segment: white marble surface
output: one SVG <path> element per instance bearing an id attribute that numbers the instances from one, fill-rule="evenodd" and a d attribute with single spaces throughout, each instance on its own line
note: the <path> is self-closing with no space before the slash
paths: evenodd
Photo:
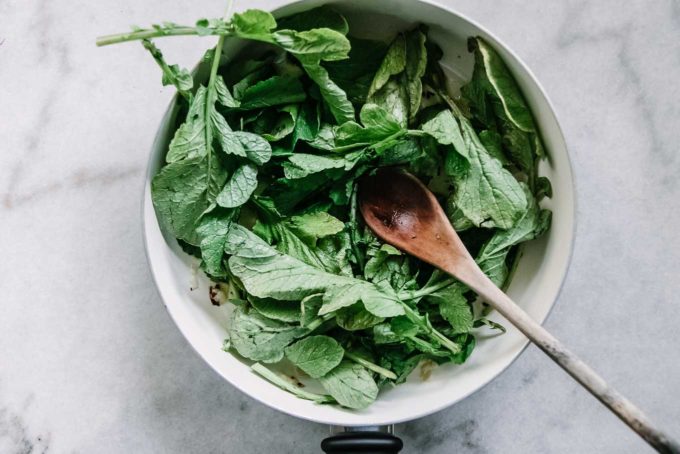
<path id="1" fill-rule="evenodd" d="M 190 453 L 313 453 L 328 428 L 281 415 L 240 394 L 202 363 L 180 335 L 163 308 L 147 270 L 141 238 L 140 205 L 144 166 L 158 121 L 173 93 L 161 87 L 159 70 L 137 44 L 95 49 L 94 36 L 160 20 L 185 21 L 222 14 L 223 1 L 119 0 L 115 2 L 0 0 L 0 452 L 5 453 Z M 578 234 L 572 266 L 564 291 L 546 325 L 659 422 L 680 438 L 680 300 L 680 202 L 680 126 L 680 0 L 636 1 L 549 1 L 545 2 L 458 0 L 455 7 L 493 30 L 529 64 L 552 97 L 570 147 L 578 186 Z M 407 446 L 405 453 L 650 453 L 643 443 L 532 346 L 500 378 L 465 401 L 439 414 L 397 427 Z M 206 44 L 190 37 L 162 42 L 168 58 L 190 67 Z M 266 6 L 273 2 L 253 1 L 247 5 Z"/>

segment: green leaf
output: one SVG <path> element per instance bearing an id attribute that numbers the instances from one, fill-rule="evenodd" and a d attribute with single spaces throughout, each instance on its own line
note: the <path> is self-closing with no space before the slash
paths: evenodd
<path id="1" fill-rule="evenodd" d="M 178 128 L 169 146 L 168 152 L 166 156 L 166 162 L 171 163 L 179 161 L 183 159 L 205 155 L 206 151 L 205 132 L 206 125 L 205 118 L 205 100 L 206 92 L 205 87 L 200 86 L 197 91 L 190 106 L 185 122 Z"/>
<path id="2" fill-rule="evenodd" d="M 436 139 L 439 144 L 447 146 L 445 159 L 444 170 L 447 175 L 452 176 L 465 176 L 469 170 L 470 166 L 470 156 L 459 126 L 450 111 L 444 110 L 422 125 L 422 130 Z"/>
<path id="3" fill-rule="evenodd" d="M 249 301 L 256 310 L 264 316 L 270 319 L 291 323 L 300 321 L 301 315 L 300 305 L 298 302 L 284 301 L 280 301 L 268 298 L 262 299 L 260 298 L 250 297 Z"/>
<path id="4" fill-rule="evenodd" d="M 335 339 L 324 335 L 317 335 L 304 338 L 285 348 L 285 355 L 294 365 L 298 367 L 308 375 L 313 378 L 318 378 L 327 374 L 341 363 L 344 354 L 344 350 Z"/>
<path id="5" fill-rule="evenodd" d="M 328 71 L 331 79 L 346 93 L 348 98 L 352 103 L 361 105 L 365 104 L 373 78 L 385 56 L 388 46 L 381 41 L 361 39 L 353 37 L 349 37 L 351 48 L 348 59 L 335 62 L 327 62 L 323 65 Z"/>
<path id="6" fill-rule="evenodd" d="M 300 326 L 305 327 L 317 318 L 319 310 L 323 302 L 323 293 L 318 293 L 307 296 L 303 298 L 300 304 L 301 310 Z"/>
<path id="7" fill-rule="evenodd" d="M 373 331 L 374 341 L 376 345 L 380 345 L 393 344 L 397 343 L 401 341 L 401 337 L 394 332 L 391 327 L 391 322 L 379 324 L 373 327 Z"/>
<path id="8" fill-rule="evenodd" d="M 411 138 L 407 138 L 407 139 L 399 141 L 381 151 L 379 157 L 379 166 L 388 166 L 404 164 L 411 164 L 414 162 L 419 160 L 425 156 L 425 153 L 420 145 L 418 140 Z"/>
<path id="9" fill-rule="evenodd" d="M 503 147 L 514 163 L 528 175 L 531 185 L 535 177 L 536 168 L 534 164 L 535 158 L 544 155 L 543 145 L 531 111 L 516 81 L 508 68 L 492 47 L 479 37 L 469 39 L 469 47 L 475 56 L 475 65 L 472 80 L 460 90 L 469 101 L 473 115 L 489 128 L 497 128 L 502 137 Z"/>
<path id="10" fill-rule="evenodd" d="M 444 145 L 453 145 L 456 150 L 458 150 L 465 159 L 469 159 L 469 155 L 467 151 L 461 131 L 451 111 L 443 110 L 421 126 L 422 130 L 436 139 L 439 144 Z"/>
<path id="11" fill-rule="evenodd" d="M 329 76 L 328 71 L 316 60 L 305 58 L 301 58 L 300 60 L 305 71 L 308 75 L 318 86 L 322 96 L 336 121 L 340 124 L 354 120 L 355 115 L 353 106 L 344 90 L 337 85 Z"/>
<path id="12" fill-rule="evenodd" d="M 363 281 L 357 280 L 352 280 L 343 285 L 341 284 L 328 288 L 324 294 L 323 299 L 324 303 L 319 311 L 319 315 L 333 312 L 361 301 L 368 312 L 379 317 L 390 317 L 400 315 L 404 313 L 404 309 L 399 302 L 395 294 L 391 291 Z"/>
<path id="13" fill-rule="evenodd" d="M 334 369 L 324 376 L 319 379 L 325 390 L 342 406 L 353 409 L 362 409 L 368 407 L 377 398 L 378 392 L 378 388 L 370 373 L 363 367 L 357 364 L 347 361 L 343 361 Z"/>
<path id="14" fill-rule="evenodd" d="M 337 272 L 339 274 L 345 276 L 353 277 L 354 275 L 350 262 L 351 250 L 351 242 L 349 233 L 346 230 L 337 234 L 330 236 L 326 236 L 318 240 L 316 245 L 319 251 L 323 251 L 325 255 L 332 257 L 339 268 Z"/>
<path id="15" fill-rule="evenodd" d="M 350 170 L 358 160 L 361 155 L 329 156 L 325 156 L 300 153 L 296 153 L 289 157 L 288 161 L 284 162 L 283 166 L 284 174 L 287 179 L 299 179 L 321 172 L 332 169 L 337 169 Z"/>
<path id="16" fill-rule="evenodd" d="M 297 179 L 291 179 L 283 178 L 278 180 L 266 189 L 266 194 L 271 196 L 279 210 L 285 214 L 291 214 L 300 203 L 322 193 L 323 189 L 328 187 L 336 180 L 345 175 L 344 169 L 335 168 L 330 170 L 310 174 L 305 177 Z M 284 161 L 284 172 L 287 165 Z"/>
<path id="17" fill-rule="evenodd" d="M 492 87 L 496 95 L 501 102 L 506 115 L 511 122 L 521 130 L 528 132 L 535 132 L 535 126 L 531 112 L 514 78 L 505 64 L 493 48 L 486 43 L 482 38 L 477 37 L 470 39 L 470 47 L 474 50 L 476 58 L 481 58 L 486 78 Z"/>
<path id="18" fill-rule="evenodd" d="M 194 157 L 166 165 L 152 180 L 152 201 L 161 221 L 175 237 L 194 245 L 198 245 L 198 238 L 195 231 L 199 218 L 208 207 L 211 201 L 208 196 L 209 186 L 206 157 Z"/>
<path id="19" fill-rule="evenodd" d="M 473 314 L 469 303 L 465 295 L 468 290 L 466 286 L 457 281 L 449 286 L 430 294 L 427 298 L 432 302 L 438 304 L 440 313 L 444 319 L 448 321 L 453 329 L 453 333 L 467 333 L 472 329 L 473 323 Z"/>
<path id="20" fill-rule="evenodd" d="M 379 250 L 375 251 L 370 248 L 366 251 L 369 258 L 364 266 L 364 274 L 365 278 L 377 284 L 386 285 L 398 290 L 402 290 L 415 284 L 410 267 L 410 261 L 397 250 L 388 245 L 382 245 Z"/>
<path id="21" fill-rule="evenodd" d="M 249 230 L 238 224 L 232 223 L 225 242 L 224 247 L 225 252 L 230 255 L 236 255 L 245 258 L 254 258 L 269 257 L 277 255 L 277 251 Z"/>
<path id="22" fill-rule="evenodd" d="M 517 244 L 531 240 L 539 236 L 549 229 L 551 218 L 551 211 L 538 208 L 536 200 L 532 195 L 528 186 L 522 184 L 522 188 L 529 203 L 527 209 L 513 227 L 507 230 L 498 230 L 486 244 L 481 249 L 476 259 L 480 267 L 498 287 L 502 286 L 506 279 L 508 274 L 506 259 L 511 247 Z"/>
<path id="23" fill-rule="evenodd" d="M 553 192 L 552 186 L 550 180 L 545 177 L 538 177 L 536 184 L 536 199 L 539 201 L 545 197 L 552 198 Z"/>
<path id="24" fill-rule="evenodd" d="M 512 246 L 535 238 L 543 233 L 548 227 L 550 212 L 539 208 L 534 198 L 531 194 L 527 185 L 523 184 L 521 186 L 527 199 L 529 200 L 529 205 L 524 213 L 512 229 L 505 230 L 496 232 L 492 238 L 485 245 L 478 256 L 478 260 L 482 261 Z"/>
<path id="25" fill-rule="evenodd" d="M 253 258 L 232 256 L 229 260 L 229 267 L 232 273 L 241 280 L 245 288 L 250 294 L 262 298 L 273 298 L 281 300 L 300 300 L 307 296 L 317 293 L 323 293 L 329 286 L 346 284 L 345 278 L 329 274 L 290 256 L 280 254 L 274 256 Z"/>
<path id="26" fill-rule="evenodd" d="M 288 222 L 281 222 L 271 225 L 257 223 L 254 228 L 255 233 L 261 236 L 271 243 L 275 243 L 277 250 L 292 257 L 296 258 L 307 264 L 334 274 L 339 273 L 340 269 L 335 257 L 328 254 L 306 243 L 289 227 Z"/>
<path id="27" fill-rule="evenodd" d="M 266 35 L 277 26 L 276 21 L 270 13 L 259 10 L 252 9 L 244 11 L 243 13 L 234 13 L 232 16 L 231 22 L 240 35 Z"/>
<path id="28" fill-rule="evenodd" d="M 348 33 L 349 29 L 348 23 L 342 15 L 330 7 L 324 5 L 320 7 L 315 8 L 290 16 L 284 18 L 279 21 L 279 29 L 288 29 L 298 31 L 305 31 L 317 28 L 327 28 L 336 31 L 345 35 Z"/>
<path id="29" fill-rule="evenodd" d="M 246 312 L 242 307 L 236 307 L 232 313 L 229 333 L 232 347 L 242 356 L 251 360 L 272 363 L 280 361 L 284 355 L 284 348 L 296 339 L 308 333 L 307 329 L 289 325 L 265 317 L 254 311 Z"/>
<path id="30" fill-rule="evenodd" d="M 469 333 L 464 335 L 463 346 L 461 350 L 458 354 L 454 355 L 452 359 L 455 364 L 461 364 L 465 362 L 469 357 L 474 349 L 476 345 L 476 338 L 471 334 Z"/>
<path id="31" fill-rule="evenodd" d="M 212 132 L 217 141 L 220 145 L 221 150 L 227 155 L 232 155 L 246 158 L 246 152 L 238 138 L 229 126 L 224 117 L 215 110 L 212 110 L 211 115 L 211 122 Z"/>
<path id="32" fill-rule="evenodd" d="M 322 315 L 334 312 L 345 307 L 353 305 L 358 302 L 361 298 L 365 288 L 360 282 L 358 283 L 350 282 L 328 288 L 325 292 L 323 298 L 323 304 L 319 311 L 319 315 Z"/>
<path id="33" fill-rule="evenodd" d="M 225 251 L 225 246 L 232 223 L 234 212 L 230 211 L 225 213 L 215 211 L 203 217 L 199 225 L 195 231 L 200 239 L 201 258 L 204 262 L 205 270 L 210 276 L 225 276 L 226 274 L 222 261 Z"/>
<path id="34" fill-rule="evenodd" d="M 454 228 L 457 232 L 461 232 L 469 229 L 475 226 L 474 225 L 473 222 L 467 218 L 463 212 L 459 209 L 455 203 L 454 197 L 451 196 L 447 198 L 446 204 L 445 211 L 450 222 Z"/>
<path id="35" fill-rule="evenodd" d="M 225 84 L 224 80 L 221 76 L 217 76 L 215 82 L 215 88 L 217 96 L 216 98 L 219 103 L 224 106 L 228 108 L 236 108 L 240 107 L 240 102 L 235 99 Z"/>
<path id="36" fill-rule="evenodd" d="M 370 328 L 384 321 L 384 317 L 378 317 L 368 312 L 362 304 L 357 303 L 350 306 L 338 310 L 335 319 L 336 323 L 342 328 L 348 331 L 356 331 Z"/>
<path id="37" fill-rule="evenodd" d="M 248 88 L 271 77 L 272 73 L 269 67 L 271 62 L 268 58 L 261 60 L 250 60 L 244 63 L 242 67 L 235 67 L 231 65 L 226 69 L 227 73 L 227 80 L 233 80 L 232 91 L 234 97 L 238 102 L 244 95 Z"/>
<path id="38" fill-rule="evenodd" d="M 383 367 L 386 367 L 395 372 L 397 376 L 397 380 L 394 380 L 394 384 L 400 384 L 406 381 L 408 377 L 423 360 L 428 359 L 428 355 L 420 353 L 405 352 L 403 349 L 394 349 L 383 354 L 380 362 Z"/>
<path id="39" fill-rule="evenodd" d="M 395 118 L 383 108 L 374 104 L 365 104 L 362 108 L 360 115 L 362 126 L 354 122 L 348 122 L 340 126 L 335 133 L 335 142 L 338 150 L 345 150 L 353 148 L 371 146 L 387 139 L 405 132 Z"/>
<path id="40" fill-rule="evenodd" d="M 406 69 L 406 41 L 403 35 L 400 34 L 391 44 L 384 59 L 375 75 L 368 93 L 369 97 L 382 88 L 389 80 L 391 76 L 399 74 Z"/>
<path id="41" fill-rule="evenodd" d="M 326 28 L 318 28 L 300 32 L 292 30 L 283 30 L 277 31 L 272 34 L 272 38 L 277 45 L 298 58 L 302 57 L 307 60 L 328 61 L 342 60 L 346 58 L 350 49 L 350 44 L 347 38 L 340 32 Z"/>
<path id="42" fill-rule="evenodd" d="M 398 80 L 389 80 L 381 90 L 368 97 L 367 103 L 378 105 L 389 113 L 402 127 L 406 127 L 409 119 L 409 110 L 410 102 L 408 96 L 407 86 Z"/>
<path id="43" fill-rule="evenodd" d="M 350 48 L 350 43 L 343 33 L 329 28 L 316 28 L 309 30 L 302 31 L 288 30 L 281 30 L 273 34 L 273 38 L 278 45 L 295 56 L 299 60 L 308 76 L 315 82 L 319 89 L 323 98 L 337 122 L 341 124 L 354 119 L 354 109 L 345 92 L 331 80 L 326 69 L 320 65 L 320 61 L 334 61 L 346 59 Z"/>
<path id="44" fill-rule="evenodd" d="M 406 72 L 406 83 L 409 102 L 409 120 L 413 121 L 420 108 L 422 97 L 422 83 L 421 79 L 424 75 L 426 70 L 427 62 L 426 35 L 419 29 L 407 33 L 405 37 L 406 57 L 405 74 Z"/>
<path id="45" fill-rule="evenodd" d="M 414 120 L 420 108 L 422 97 L 422 78 L 425 73 L 428 61 L 425 34 L 419 27 L 404 34 L 399 34 L 392 43 L 375 76 L 368 93 L 367 102 L 379 105 L 392 114 L 402 126 L 406 127 L 410 121 Z"/>
<path id="46" fill-rule="evenodd" d="M 319 133 L 320 127 L 320 115 L 319 110 L 316 104 L 306 103 L 300 106 L 298 115 L 295 122 L 295 126 L 293 134 L 293 148 L 298 140 L 308 141 L 313 141 Z"/>
<path id="47" fill-rule="evenodd" d="M 510 172 L 503 168 L 501 163 L 490 155 L 483 146 L 468 120 L 460 114 L 456 114 L 457 119 L 460 123 L 460 134 L 463 140 L 462 144 L 457 144 L 457 139 L 452 141 L 459 154 L 467 158 L 470 165 L 468 171 L 462 175 L 458 173 L 452 175 L 456 186 L 456 191 L 454 197 L 455 204 L 476 226 L 493 227 L 508 229 L 512 227 L 526 210 L 527 204 L 527 199 L 519 183 Z"/>
<path id="48" fill-rule="evenodd" d="M 245 156 L 252 162 L 257 165 L 262 165 L 268 162 L 272 155 L 272 149 L 270 144 L 263 138 L 255 134 L 240 131 L 236 131 L 232 134 L 240 143 L 245 153 Z"/>
<path id="49" fill-rule="evenodd" d="M 335 127 L 329 124 L 321 124 L 317 136 L 308 141 L 310 146 L 317 149 L 327 151 L 333 151 L 335 148 Z"/>
<path id="50" fill-rule="evenodd" d="M 250 294 L 260 298 L 273 298 L 281 300 L 300 300 L 315 293 L 324 293 L 323 305 L 318 314 L 323 315 L 343 307 L 349 306 L 361 300 L 368 311 L 379 317 L 388 317 L 402 314 L 404 311 L 396 295 L 365 281 L 328 273 L 287 255 L 276 255 L 273 256 L 253 258 L 232 256 L 229 260 L 229 268 L 233 275 L 237 277 Z"/>
<path id="51" fill-rule="evenodd" d="M 532 147 L 533 135 L 525 132 L 519 129 L 510 123 L 505 118 L 501 117 L 497 120 L 503 135 L 501 137 L 503 146 L 507 150 L 512 161 L 521 169 L 533 177 L 535 171 L 534 167 L 535 155 Z"/>
<path id="52" fill-rule="evenodd" d="M 262 138 L 270 142 L 275 142 L 283 139 L 294 132 L 297 114 L 297 105 L 290 105 L 275 110 L 269 109 L 261 112 L 251 124 L 251 128 L 254 133 L 259 134 L 258 138 Z"/>
<path id="53" fill-rule="evenodd" d="M 414 337 L 419 333 L 420 329 L 417 325 L 412 322 L 407 316 L 403 316 L 393 318 L 390 322 L 390 328 L 393 333 L 397 336 L 401 338 L 410 338 Z"/>
<path id="54" fill-rule="evenodd" d="M 241 110 L 250 110 L 285 104 L 290 104 L 302 102 L 306 99 L 306 94 L 302 85 L 299 79 L 291 76 L 274 76 L 270 78 L 256 83 L 247 87 L 240 95 L 239 101 Z"/>
<path id="55" fill-rule="evenodd" d="M 299 216 L 293 216 L 287 223 L 290 229 L 304 241 L 308 244 L 315 245 L 318 239 L 337 234 L 344 229 L 344 225 L 341 221 L 324 211 L 310 213 Z"/>
<path id="56" fill-rule="evenodd" d="M 255 190 L 257 186 L 257 168 L 251 164 L 245 164 L 236 169 L 236 170 L 217 197 L 216 202 L 218 205 L 226 208 L 234 208 L 243 205 L 248 200 Z"/>
<path id="57" fill-rule="evenodd" d="M 502 139 L 501 135 L 497 132 L 493 130 L 484 130 L 479 133 L 479 137 L 480 141 L 484 147 L 489 153 L 493 157 L 499 161 L 503 166 L 507 166 L 509 164 L 508 160 L 504 154 L 502 148 Z"/>
<path id="58" fill-rule="evenodd" d="M 154 179 L 152 186 L 152 198 L 163 223 L 169 226 L 177 238 L 198 246 L 199 239 L 195 231 L 201 215 L 214 208 L 216 198 L 226 181 L 227 173 L 221 166 L 213 148 L 213 139 L 216 134 L 224 139 L 222 146 L 230 149 L 231 143 L 227 144 L 224 136 L 228 135 L 230 129 L 224 120 L 215 110 L 214 103 L 217 96 L 216 89 L 216 71 L 218 62 L 213 60 L 207 87 L 199 87 L 191 103 L 186 121 L 179 129 L 170 146 L 167 160 L 172 164 L 165 167 Z M 222 37 L 216 48 L 221 49 Z M 220 52 L 212 52 L 212 59 L 217 58 L 214 54 Z M 184 173 L 179 177 L 178 172 Z"/>

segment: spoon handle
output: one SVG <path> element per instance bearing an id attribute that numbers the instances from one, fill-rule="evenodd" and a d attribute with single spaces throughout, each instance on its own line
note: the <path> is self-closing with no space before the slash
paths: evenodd
<path id="1" fill-rule="evenodd" d="M 492 306 L 576 380 L 660 453 L 680 454 L 680 445 L 654 426 L 644 413 L 630 401 L 611 386 L 575 354 L 533 319 L 517 305 L 503 292 L 479 269 L 479 272 L 461 273 L 459 268 L 456 276 L 474 290 L 488 303 Z"/>

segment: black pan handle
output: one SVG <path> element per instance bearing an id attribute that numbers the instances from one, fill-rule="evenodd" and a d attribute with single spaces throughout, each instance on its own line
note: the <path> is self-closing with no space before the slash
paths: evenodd
<path id="1" fill-rule="evenodd" d="M 401 439 L 391 434 L 382 432 L 370 431 L 358 431 L 354 432 L 345 432 L 336 434 L 327 438 L 322 441 L 321 446 L 322 450 L 328 454 L 350 454 L 354 453 L 367 454 L 397 454 L 403 447 L 403 443 Z"/>

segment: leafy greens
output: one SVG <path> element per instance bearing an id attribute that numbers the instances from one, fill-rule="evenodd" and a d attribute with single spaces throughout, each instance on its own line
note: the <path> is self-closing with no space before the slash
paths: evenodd
<path id="1" fill-rule="evenodd" d="M 193 27 L 167 23 L 98 39 L 98 45 L 139 40 L 162 70 L 162 84 L 176 86 L 181 117 L 165 157 L 166 163 L 152 180 L 152 200 L 161 225 L 201 261 L 202 270 L 216 282 L 232 307 L 225 349 L 253 362 L 253 371 L 300 398 L 357 409 L 368 407 L 377 397 L 381 387 L 399 384 L 422 362 L 463 364 L 475 347 L 475 329 L 505 329 L 489 318 L 468 287 L 376 238 L 361 220 L 356 200 L 358 178 L 380 166 L 402 166 L 425 182 L 434 191 L 451 222 L 484 271 L 498 287 L 507 285 L 521 245 L 548 231 L 552 214 L 538 203 L 553 194 L 549 179 L 538 175 L 538 162 L 546 154 L 537 125 L 515 79 L 496 51 L 481 38 L 471 37 L 468 46 L 474 57 L 474 72 L 456 100 L 448 95 L 439 61 L 443 54 L 422 25 L 398 34 L 390 43 L 355 38 L 346 19 L 331 8 L 323 7 L 278 20 L 265 11 L 249 10 L 223 19 L 200 19 Z M 207 51 L 197 75 L 168 62 L 151 39 L 178 35 L 219 36 L 216 47 Z M 321 384 L 326 394 L 310 393 L 264 365 L 285 362 Z M 235 38 L 252 42 L 235 56 L 223 53 L 224 42 Z"/>

